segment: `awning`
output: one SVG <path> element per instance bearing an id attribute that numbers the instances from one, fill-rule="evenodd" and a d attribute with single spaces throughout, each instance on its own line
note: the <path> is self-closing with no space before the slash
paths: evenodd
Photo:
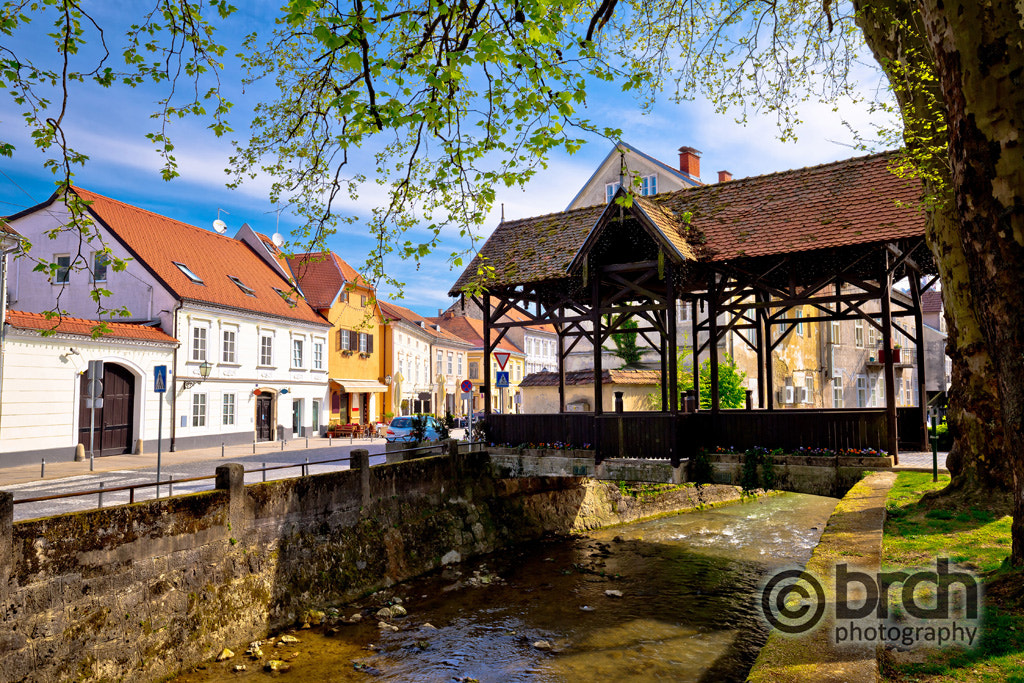
<path id="1" fill-rule="evenodd" d="M 351 379 L 337 378 L 330 378 L 330 381 L 338 385 L 342 391 L 349 393 L 360 393 L 364 392 L 379 393 L 387 392 L 387 386 L 379 382 L 372 380 Z"/>

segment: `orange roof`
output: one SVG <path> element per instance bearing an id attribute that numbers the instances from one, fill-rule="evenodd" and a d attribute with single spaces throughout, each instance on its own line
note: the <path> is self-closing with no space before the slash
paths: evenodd
<path id="1" fill-rule="evenodd" d="M 47 319 L 45 314 L 9 310 L 5 321 L 14 328 L 28 330 L 52 330 L 59 333 L 93 337 L 93 328 L 104 323 L 110 331 L 99 335 L 99 338 L 114 338 L 173 343 L 178 342 L 159 328 L 140 324 L 91 320 L 67 317 Z"/>
<path id="2" fill-rule="evenodd" d="M 476 348 L 483 349 L 483 320 L 460 316 L 451 318 L 432 318 L 428 320 L 441 326 L 443 330 L 460 339 L 471 344 Z M 521 356 L 526 354 L 504 337 L 496 348 Z M 498 333 L 492 330 L 492 338 Z"/>
<path id="3" fill-rule="evenodd" d="M 292 287 L 244 242 L 200 228 L 79 188 L 72 188 L 82 199 L 91 202 L 90 211 L 126 247 L 133 257 L 145 267 L 179 299 L 185 299 L 284 318 L 327 325 L 326 321 L 301 298 L 294 298 L 294 305 L 288 303 L 274 288 L 288 292 Z M 184 264 L 202 283 L 192 281 L 175 263 Z M 251 296 L 229 278 L 233 277 L 253 292 Z"/>
<path id="4" fill-rule="evenodd" d="M 329 308 L 346 284 L 356 284 L 368 286 L 362 276 L 333 252 L 312 252 L 314 253 L 295 254 L 287 259 L 290 269 L 311 305 L 316 308 Z"/>
<path id="5" fill-rule="evenodd" d="M 398 305 L 388 301 L 380 300 L 379 302 L 382 312 L 389 320 L 396 321 L 404 321 L 416 324 L 425 319 L 421 316 L 410 309 Z"/>

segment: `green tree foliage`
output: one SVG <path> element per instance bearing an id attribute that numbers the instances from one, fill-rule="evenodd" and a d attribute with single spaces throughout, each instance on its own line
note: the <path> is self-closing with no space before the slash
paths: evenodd
<path id="1" fill-rule="evenodd" d="M 622 360 L 625 367 L 636 367 L 641 361 L 642 353 L 637 343 L 637 331 L 638 325 L 634 319 L 628 319 L 619 324 L 616 329 L 624 331 L 612 333 L 611 337 L 615 347 L 613 354 Z M 606 324 L 612 324 L 611 315 L 605 315 Z"/>
<path id="2" fill-rule="evenodd" d="M 718 380 L 720 408 L 741 408 L 745 406 L 746 396 L 743 384 L 747 374 L 738 369 L 733 358 L 727 352 L 719 355 L 719 376 Z M 687 370 L 688 364 L 684 362 L 690 355 L 689 349 L 679 352 L 677 359 L 677 385 L 680 396 L 680 406 L 685 392 L 693 390 L 693 373 Z M 700 409 L 711 409 L 711 367 L 710 358 L 701 363 L 699 371 L 699 393 Z M 651 410 L 662 411 L 661 390 L 647 396 Z"/>

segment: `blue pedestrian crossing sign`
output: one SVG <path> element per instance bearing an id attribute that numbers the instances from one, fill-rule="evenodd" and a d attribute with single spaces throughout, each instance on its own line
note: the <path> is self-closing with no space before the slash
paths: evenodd
<path id="1" fill-rule="evenodd" d="M 510 386 L 509 381 L 509 371 L 500 371 L 496 373 L 496 388 L 507 388 Z"/>
<path id="2" fill-rule="evenodd" d="M 154 366 L 154 393 L 165 393 L 167 384 L 167 366 L 165 365 Z"/>

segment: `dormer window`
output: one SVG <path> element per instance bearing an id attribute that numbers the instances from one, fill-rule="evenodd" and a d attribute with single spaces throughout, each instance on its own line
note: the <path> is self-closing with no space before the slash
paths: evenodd
<path id="1" fill-rule="evenodd" d="M 274 287 L 273 290 L 279 295 L 290 305 L 295 305 L 296 301 L 294 297 L 292 297 L 281 290 L 281 289 Z"/>
<path id="2" fill-rule="evenodd" d="M 228 275 L 229 279 L 244 293 L 248 296 L 256 298 L 255 297 L 254 289 L 244 284 L 238 277 Z"/>
<path id="3" fill-rule="evenodd" d="M 180 269 L 183 274 L 190 279 L 193 283 L 203 285 L 205 284 L 202 279 L 193 272 L 189 267 L 182 263 L 178 262 L 171 262 Z"/>

